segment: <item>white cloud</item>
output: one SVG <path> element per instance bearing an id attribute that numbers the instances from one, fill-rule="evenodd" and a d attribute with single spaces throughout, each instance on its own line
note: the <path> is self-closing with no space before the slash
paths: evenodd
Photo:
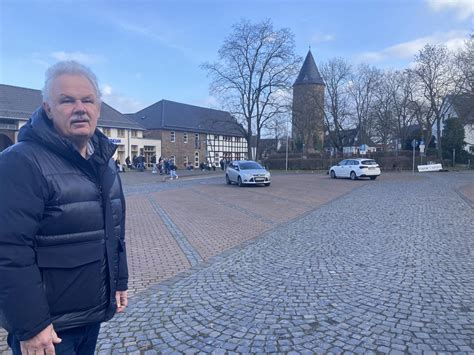
<path id="1" fill-rule="evenodd" d="M 217 98 L 211 95 L 206 97 L 205 98 L 199 99 L 196 101 L 195 105 L 204 107 L 213 108 L 217 108 L 219 105 Z"/>
<path id="2" fill-rule="evenodd" d="M 397 44 L 386 48 L 378 52 L 366 52 L 358 55 L 356 59 L 364 62 L 373 63 L 380 62 L 387 59 L 408 59 L 414 57 L 426 44 L 441 45 L 439 44 L 446 45 L 449 50 L 455 51 L 461 49 L 468 35 L 468 31 L 460 30 L 443 33 L 438 33 L 428 36 Z"/>
<path id="3" fill-rule="evenodd" d="M 162 25 L 160 29 L 159 23 L 155 22 L 154 21 L 153 26 L 146 26 L 138 25 L 132 22 L 122 19 L 114 18 L 111 22 L 121 30 L 125 32 L 147 38 L 153 41 L 170 48 L 189 54 L 192 52 L 189 48 L 179 45 L 176 36 L 177 32 L 176 30 L 170 31 L 163 26 Z"/>
<path id="4" fill-rule="evenodd" d="M 71 52 L 58 51 L 50 53 L 50 57 L 60 61 L 68 60 L 72 60 L 76 61 L 80 63 L 89 65 L 104 62 L 105 58 L 99 55 L 89 54 L 81 52 Z"/>
<path id="5" fill-rule="evenodd" d="M 110 85 L 106 84 L 102 87 L 101 91 L 103 95 L 111 95 L 112 93 L 112 87 Z"/>
<path id="6" fill-rule="evenodd" d="M 335 40 L 336 37 L 332 34 L 328 34 L 314 33 L 311 38 L 311 42 L 314 43 L 329 42 Z"/>
<path id="7" fill-rule="evenodd" d="M 458 19 L 463 20 L 467 19 L 474 14 L 474 2 L 471 0 L 426 0 L 430 8 L 435 11 L 453 10 L 456 12 Z"/>
<path id="8" fill-rule="evenodd" d="M 102 97 L 102 101 L 106 103 L 118 111 L 122 113 L 132 113 L 140 110 L 149 105 L 148 103 L 145 103 L 139 100 L 115 93 L 113 89 L 110 85 L 106 84 L 101 87 Z"/>

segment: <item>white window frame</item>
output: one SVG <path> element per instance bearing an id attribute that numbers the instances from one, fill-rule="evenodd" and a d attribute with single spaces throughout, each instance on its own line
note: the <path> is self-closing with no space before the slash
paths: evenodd
<path id="1" fill-rule="evenodd" d="M 195 151 L 194 158 L 194 165 L 197 169 L 199 166 L 199 151 Z"/>

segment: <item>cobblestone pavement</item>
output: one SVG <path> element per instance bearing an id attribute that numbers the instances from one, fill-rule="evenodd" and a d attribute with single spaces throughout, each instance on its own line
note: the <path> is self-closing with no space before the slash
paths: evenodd
<path id="1" fill-rule="evenodd" d="M 131 252 L 132 275 L 139 270 L 148 270 L 145 277 L 135 276 L 132 299 L 128 311 L 103 326 L 98 347 L 99 353 L 248 353 L 307 353 L 376 352 L 387 353 L 474 352 L 474 278 L 472 226 L 473 202 L 470 196 L 474 179 L 473 173 L 419 175 L 387 174 L 375 182 L 332 180 L 322 175 L 276 176 L 271 188 L 239 188 L 215 183 L 211 178 L 205 185 L 182 181 L 155 185 L 146 184 L 128 190 L 128 228 L 133 237 L 128 241 Z M 180 275 L 156 284 L 184 270 Z"/>
<path id="2" fill-rule="evenodd" d="M 371 353 L 467 353 L 474 352 L 474 271 L 472 230 L 473 206 L 458 194 L 458 187 L 472 184 L 473 174 L 432 174 L 417 178 L 400 175 L 364 185 L 341 198 L 321 206 L 302 217 L 265 231 L 262 236 L 198 264 L 179 276 L 151 287 L 135 296 L 128 312 L 105 324 L 101 333 L 99 353 L 121 352 L 150 354 L 161 353 L 313 353 L 342 352 Z M 263 194 L 268 190 L 255 190 Z"/>

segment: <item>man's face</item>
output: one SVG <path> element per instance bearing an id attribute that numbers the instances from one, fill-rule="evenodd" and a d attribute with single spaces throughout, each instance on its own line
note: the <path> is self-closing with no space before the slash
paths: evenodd
<path id="1" fill-rule="evenodd" d="M 100 113 L 100 103 L 96 93 L 92 84 L 87 78 L 81 75 L 63 74 L 56 78 L 52 83 L 49 102 L 44 102 L 44 107 L 56 130 L 62 136 L 68 138 L 74 143 L 79 146 L 84 146 L 88 140 L 94 133 Z"/>

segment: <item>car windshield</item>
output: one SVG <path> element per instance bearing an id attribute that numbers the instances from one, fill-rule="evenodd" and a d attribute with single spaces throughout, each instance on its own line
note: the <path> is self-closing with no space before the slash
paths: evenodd
<path id="1" fill-rule="evenodd" d="M 240 163 L 240 169 L 243 170 L 260 169 L 264 169 L 258 163 L 254 162 L 242 162 L 244 163 Z"/>
<path id="2" fill-rule="evenodd" d="M 376 161 L 374 160 L 365 160 L 361 162 L 362 164 L 367 165 L 377 165 Z"/>

